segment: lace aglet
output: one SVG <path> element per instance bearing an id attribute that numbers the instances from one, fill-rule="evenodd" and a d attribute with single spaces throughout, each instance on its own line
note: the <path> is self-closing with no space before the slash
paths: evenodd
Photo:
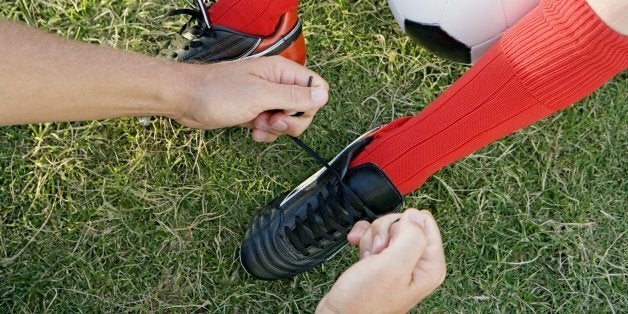
<path id="1" fill-rule="evenodd" d="M 307 87 L 311 87 L 313 82 L 313 76 L 309 76 L 308 80 Z M 297 112 L 293 114 L 290 116 L 297 117 L 302 116 L 305 112 Z"/>

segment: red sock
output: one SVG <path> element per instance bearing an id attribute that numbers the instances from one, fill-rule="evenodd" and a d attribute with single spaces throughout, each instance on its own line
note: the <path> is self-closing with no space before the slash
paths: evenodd
<path id="1" fill-rule="evenodd" d="M 431 175 L 445 166 L 509 134 L 572 104 L 592 92 L 614 76 L 628 67 L 628 37 L 617 33 L 602 22 L 584 0 L 542 0 L 538 7 L 531 12 L 518 23 L 473 67 L 431 104 L 416 116 L 403 118 L 390 123 L 376 134 L 372 143 L 352 161 L 351 167 L 370 162 L 382 168 L 402 194 L 408 194 L 422 185 Z"/>
<path id="2" fill-rule="evenodd" d="M 220 0 L 213 4 L 208 11 L 212 24 L 228 27 L 240 32 L 252 35 L 265 36 L 269 36 L 274 33 L 282 15 L 290 11 L 296 10 L 298 6 L 298 0 Z"/>

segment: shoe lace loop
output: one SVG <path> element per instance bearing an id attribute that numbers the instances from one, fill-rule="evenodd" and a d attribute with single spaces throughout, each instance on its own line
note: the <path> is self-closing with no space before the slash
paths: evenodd
<path id="1" fill-rule="evenodd" d="M 194 37 L 182 48 L 187 51 L 191 48 L 195 48 L 203 45 L 199 38 L 206 36 L 214 37 L 215 35 L 212 28 L 210 19 L 206 11 L 206 7 L 203 0 L 196 0 L 197 9 L 186 8 L 180 9 L 173 9 L 168 12 L 167 16 L 189 15 L 190 19 L 182 26 L 179 32 L 181 35 L 191 26 L 190 34 Z M 176 51 L 172 56 L 173 58 L 177 57 Z"/>
<path id="2" fill-rule="evenodd" d="M 295 222 L 296 228 L 292 229 L 286 227 L 285 233 L 290 241 L 297 250 L 306 256 L 310 255 L 311 248 L 323 249 L 322 240 L 332 241 L 336 240 L 330 235 L 340 230 L 343 235 L 355 222 L 355 210 L 349 196 L 351 189 L 344 183 L 340 174 L 326 161 L 315 151 L 298 138 L 289 136 L 295 143 L 335 176 L 337 180 L 334 183 L 328 182 L 324 189 L 321 189 L 316 196 L 318 205 L 314 206 L 308 203 L 304 217 L 297 217 Z M 366 208 L 361 208 L 365 216 L 373 219 L 376 215 Z"/>

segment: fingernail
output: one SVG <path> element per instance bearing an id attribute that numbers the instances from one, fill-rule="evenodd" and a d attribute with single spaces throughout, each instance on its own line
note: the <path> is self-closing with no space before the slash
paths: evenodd
<path id="1" fill-rule="evenodd" d="M 278 121 L 272 124 L 272 128 L 276 130 L 282 131 L 287 129 L 288 128 L 288 124 L 285 122 L 281 120 Z"/>
<path id="2" fill-rule="evenodd" d="M 362 259 L 369 257 L 371 255 L 370 251 L 364 251 L 362 254 Z"/>
<path id="3" fill-rule="evenodd" d="M 314 89 L 312 90 L 311 91 L 311 100 L 313 105 L 322 105 L 326 99 L 327 97 L 327 91 L 323 89 Z"/>

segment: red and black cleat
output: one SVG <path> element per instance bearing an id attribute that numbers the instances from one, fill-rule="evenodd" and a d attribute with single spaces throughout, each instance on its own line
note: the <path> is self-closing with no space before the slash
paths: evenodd
<path id="1" fill-rule="evenodd" d="M 173 10 L 170 15 L 186 14 L 191 16 L 190 22 L 191 28 L 186 25 L 182 31 L 190 30 L 182 34 L 184 40 L 180 45 L 170 56 L 174 60 L 184 62 L 194 62 L 211 63 L 246 59 L 267 56 L 280 55 L 303 65 L 306 59 L 306 47 L 302 31 L 302 27 L 296 11 L 285 13 L 282 17 L 274 33 L 267 37 L 263 37 L 247 34 L 222 26 L 212 26 L 205 6 L 202 0 L 197 0 L 198 10 L 187 9 Z"/>

